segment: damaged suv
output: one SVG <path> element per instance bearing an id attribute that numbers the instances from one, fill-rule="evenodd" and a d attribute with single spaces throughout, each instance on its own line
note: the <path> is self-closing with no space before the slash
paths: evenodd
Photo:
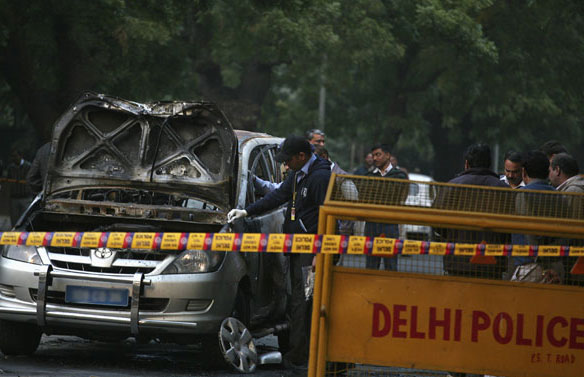
<path id="1" fill-rule="evenodd" d="M 234 130 L 222 112 L 210 102 L 163 102 L 143 104 L 86 92 L 55 124 L 44 189 L 17 224 L 15 231 L 104 232 L 107 236 L 119 232 L 145 232 L 157 235 L 166 232 L 193 233 L 247 232 L 264 233 L 281 232 L 284 207 L 238 224 L 239 229 L 230 229 L 226 221 L 226 211 L 236 207 L 243 208 L 258 198 L 253 186 L 253 175 L 274 182 L 282 180 L 281 168 L 273 159 L 281 139 L 264 134 Z M 42 334 L 72 334 L 86 338 L 119 340 L 130 336 L 181 343 L 194 343 L 207 339 L 221 346 L 226 359 L 242 371 L 253 371 L 258 356 L 246 328 L 264 333 L 285 327 L 287 278 L 286 257 L 280 254 L 221 252 L 190 250 L 172 252 L 108 247 L 107 241 L 102 247 L 4 246 L 0 258 L 0 350 L 7 355 L 33 353 L 37 348 Z M 230 342 L 237 342 L 237 348 L 230 349 Z"/>

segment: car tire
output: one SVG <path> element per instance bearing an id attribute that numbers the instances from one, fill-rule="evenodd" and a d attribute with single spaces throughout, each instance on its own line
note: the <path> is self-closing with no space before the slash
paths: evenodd
<path id="1" fill-rule="evenodd" d="M 35 352 L 39 345 L 42 334 L 41 330 L 36 326 L 30 324 L 0 320 L 0 350 L 3 354 L 8 356 L 19 355 L 29 355 Z"/>
<path id="2" fill-rule="evenodd" d="M 236 327 L 232 321 L 227 321 L 229 317 L 224 320 L 219 329 L 215 334 L 206 335 L 202 339 L 203 349 L 207 356 L 206 362 L 213 368 L 220 368 L 229 365 L 237 370 L 241 373 L 246 373 L 238 369 L 226 355 L 225 355 L 222 343 L 225 344 L 225 340 L 222 337 L 222 331 L 225 331 L 224 326 L 229 325 L 234 328 Z M 247 328 L 250 323 L 251 313 L 249 296 L 244 289 L 240 286 L 237 291 L 234 306 L 231 315 L 231 319 L 235 318 Z"/>
<path id="3" fill-rule="evenodd" d="M 240 373 L 253 373 L 258 365 L 258 355 L 256 346 L 252 335 L 248 328 L 239 320 L 233 317 L 228 317 L 222 322 L 219 334 L 219 346 L 225 362 Z"/>

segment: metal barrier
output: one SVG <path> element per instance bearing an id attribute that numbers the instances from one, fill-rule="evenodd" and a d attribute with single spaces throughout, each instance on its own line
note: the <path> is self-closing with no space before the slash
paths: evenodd
<path id="1" fill-rule="evenodd" d="M 328 235 L 338 233 L 339 221 L 353 221 L 355 232 L 369 237 L 384 236 L 400 239 L 400 253 L 389 253 L 377 260 L 374 255 L 343 255 L 339 260 L 328 254 L 318 254 L 313 304 L 309 376 L 345 374 L 353 376 L 368 375 L 445 375 L 459 373 L 524 376 L 580 376 L 584 366 L 584 297 L 581 256 L 577 253 L 584 244 L 584 194 L 518 190 L 377 178 L 333 175 L 326 200 L 320 211 L 319 233 Z M 423 249 L 435 244 L 440 246 L 431 253 Z M 421 193 L 423 197 L 413 200 L 411 195 Z M 381 266 L 390 271 L 376 271 Z"/>

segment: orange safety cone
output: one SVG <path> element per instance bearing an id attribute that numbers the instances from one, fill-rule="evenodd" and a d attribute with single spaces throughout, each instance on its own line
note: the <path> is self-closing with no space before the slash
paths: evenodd
<path id="1" fill-rule="evenodd" d="M 580 256 L 577 260 L 575 264 L 573 266 L 570 272 L 571 274 L 575 275 L 584 274 L 584 257 Z"/>
<path id="2" fill-rule="evenodd" d="M 474 264 L 497 264 L 496 260 L 494 256 L 487 256 L 479 255 L 475 254 L 471 259 L 470 262 Z"/>
<path id="3" fill-rule="evenodd" d="M 477 264 L 497 264 L 496 260 L 494 256 L 489 256 L 481 255 L 475 252 L 475 255 L 471 258 L 470 263 Z M 480 243 L 484 245 L 487 243 L 484 241 Z M 478 245 L 477 247 L 477 251 L 478 253 Z"/>

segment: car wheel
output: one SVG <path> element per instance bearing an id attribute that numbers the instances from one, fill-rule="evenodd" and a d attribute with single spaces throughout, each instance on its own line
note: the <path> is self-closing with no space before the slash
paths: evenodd
<path id="1" fill-rule="evenodd" d="M 30 324 L 0 320 L 0 350 L 5 355 L 29 355 L 35 352 L 39 345 L 42 333 L 38 327 Z"/>
<path id="2" fill-rule="evenodd" d="M 219 334 L 219 342 L 220 348 L 225 359 L 233 368 L 242 373 L 252 373 L 256 369 L 258 358 L 256 347 L 251 333 L 243 323 L 237 319 L 232 317 L 228 317 L 222 322 Z"/>
<path id="3" fill-rule="evenodd" d="M 251 316 L 249 299 L 245 291 L 240 286 L 237 291 L 233 309 L 230 317 L 223 320 L 218 332 L 212 335 L 207 335 L 202 338 L 204 348 L 208 356 L 207 361 L 211 366 L 216 367 L 225 366 L 225 362 L 241 373 L 249 373 L 256 369 L 257 357 L 257 353 L 254 341 L 251 336 L 251 332 L 247 328 L 249 325 Z"/>

